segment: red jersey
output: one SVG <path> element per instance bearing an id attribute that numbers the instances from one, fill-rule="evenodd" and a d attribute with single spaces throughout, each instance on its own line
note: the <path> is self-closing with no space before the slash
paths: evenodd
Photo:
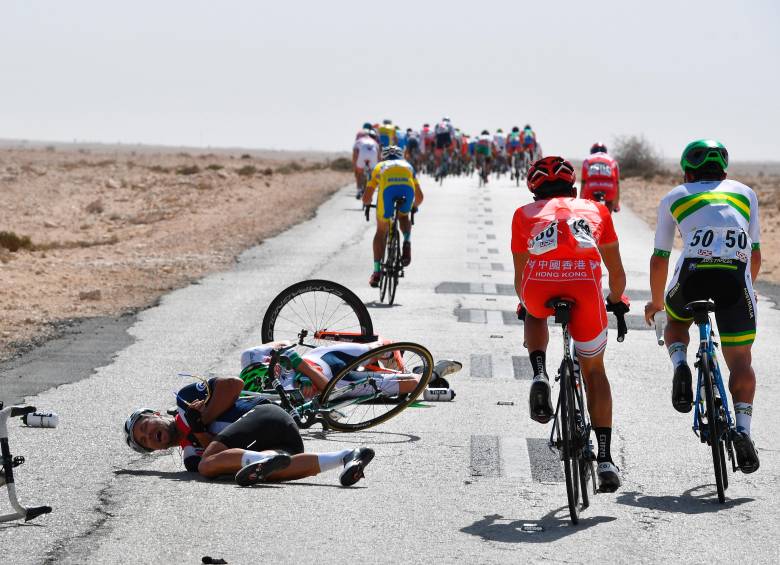
<path id="1" fill-rule="evenodd" d="M 558 197 L 550 199 L 539 200 L 518 208 L 513 216 L 511 249 L 514 254 L 526 252 L 536 256 L 544 255 L 544 259 L 591 259 L 597 261 L 601 259 L 597 247 L 617 241 L 617 237 L 610 213 L 604 205 L 589 200 L 567 197 Z"/>
<path id="2" fill-rule="evenodd" d="M 594 191 L 601 191 L 605 192 L 605 200 L 610 201 L 616 199 L 619 182 L 619 169 L 617 161 L 605 153 L 596 153 L 590 155 L 583 163 L 581 178 L 581 197 L 586 198 L 591 198 Z"/>

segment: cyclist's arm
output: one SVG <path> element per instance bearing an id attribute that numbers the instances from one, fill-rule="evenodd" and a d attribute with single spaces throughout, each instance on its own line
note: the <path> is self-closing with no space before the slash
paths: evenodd
<path id="1" fill-rule="evenodd" d="M 371 203 L 372 201 L 374 191 L 378 183 L 378 175 L 379 177 L 378 169 L 379 165 L 377 165 L 372 172 L 370 180 L 367 182 L 362 201 L 367 205 Z"/>
<path id="2" fill-rule="evenodd" d="M 243 380 L 237 377 L 219 377 L 214 380 L 214 386 L 209 399 L 201 412 L 201 418 L 203 423 L 207 424 L 215 420 L 221 414 L 231 407 L 238 398 L 244 386 Z"/>
<path id="3" fill-rule="evenodd" d="M 316 367 L 307 363 L 305 360 L 297 366 L 296 370 L 310 379 L 314 387 L 318 391 L 322 391 L 327 385 L 329 381 L 325 375 Z"/>
<path id="4" fill-rule="evenodd" d="M 599 250 L 603 261 L 607 268 L 609 273 L 608 282 L 610 292 L 608 298 L 611 303 L 615 303 L 620 301 L 625 290 L 626 284 L 626 276 L 620 254 L 618 241 L 616 241 L 599 246 Z"/>
<path id="5" fill-rule="evenodd" d="M 583 162 L 581 175 L 580 180 L 580 191 L 579 198 L 585 198 L 584 193 L 585 186 L 587 182 L 588 170 L 588 161 L 584 160 Z"/>
<path id="6" fill-rule="evenodd" d="M 759 274 L 762 261 L 761 252 L 760 248 L 756 248 L 752 250 L 751 257 L 751 264 L 750 266 L 752 281 L 755 282 Z"/>
<path id="7" fill-rule="evenodd" d="M 353 153 L 352 158 L 353 168 L 357 167 L 356 166 L 358 155 L 358 148 L 356 147 L 353 148 Z"/>
<path id="8" fill-rule="evenodd" d="M 669 194 L 662 199 L 658 209 L 657 224 L 654 242 L 654 250 L 650 262 L 650 276 L 651 298 L 645 309 L 645 315 L 648 323 L 656 311 L 664 310 L 664 293 L 668 271 L 669 258 L 673 245 L 676 223 L 670 211 L 669 200 Z"/>
<path id="9" fill-rule="evenodd" d="M 514 278 L 514 284 L 517 296 L 522 301 L 522 276 L 527 262 L 529 258 L 529 253 L 527 252 L 513 252 L 513 260 L 515 273 Z"/>
<path id="10" fill-rule="evenodd" d="M 414 181 L 415 193 L 415 199 L 414 206 L 419 207 L 424 200 L 424 196 L 420 186 L 419 182 L 415 177 Z"/>

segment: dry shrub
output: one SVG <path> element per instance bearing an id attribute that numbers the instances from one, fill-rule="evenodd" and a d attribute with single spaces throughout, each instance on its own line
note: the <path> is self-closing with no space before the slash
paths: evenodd
<path id="1" fill-rule="evenodd" d="M 614 155 L 620 166 L 621 177 L 637 176 L 649 179 L 656 175 L 664 174 L 666 172 L 663 166 L 659 154 L 644 136 L 618 136 L 614 142 Z"/>
<path id="2" fill-rule="evenodd" d="M 236 171 L 238 175 L 243 176 L 253 176 L 255 175 L 257 171 L 256 167 L 255 167 L 251 165 L 247 165 L 240 168 Z"/>
<path id="3" fill-rule="evenodd" d="M 148 167 L 148 170 L 152 172 L 159 173 L 168 173 L 171 171 L 170 168 L 165 167 L 158 165 L 155 165 Z"/>
<path id="4" fill-rule="evenodd" d="M 304 169 L 297 161 L 291 161 L 277 168 L 276 172 L 285 175 L 299 172 Z"/>
<path id="5" fill-rule="evenodd" d="M 352 171 L 352 161 L 349 159 L 344 157 L 340 157 L 331 162 L 330 165 L 331 170 L 338 171 L 343 171 L 345 172 Z"/>
<path id="6" fill-rule="evenodd" d="M 200 172 L 200 168 L 196 165 L 189 165 L 185 166 L 181 166 L 176 169 L 177 174 L 182 175 L 191 175 L 196 174 Z"/>
<path id="7" fill-rule="evenodd" d="M 250 159 L 253 157 L 249 154 L 243 154 L 239 157 L 242 159 Z"/>
<path id="8" fill-rule="evenodd" d="M 222 165 L 216 164 L 210 164 L 205 168 L 208 170 L 216 171 L 220 170 L 224 168 Z"/>
<path id="9" fill-rule="evenodd" d="M 19 235 L 11 231 L 0 231 L 0 246 L 14 253 L 20 249 L 34 250 L 35 248 L 29 236 Z"/>

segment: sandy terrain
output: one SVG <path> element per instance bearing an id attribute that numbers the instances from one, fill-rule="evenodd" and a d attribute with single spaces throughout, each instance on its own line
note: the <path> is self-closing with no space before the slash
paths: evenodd
<path id="1" fill-rule="evenodd" d="M 747 167 L 733 171 L 730 177 L 751 187 L 758 195 L 761 227 L 762 266 L 759 279 L 780 284 L 780 240 L 776 237 L 780 229 L 780 171 L 773 170 L 771 165 L 763 166 L 756 164 L 751 169 L 761 171 L 768 168 L 772 173 L 749 173 L 743 172 Z M 621 202 L 629 206 L 652 226 L 655 227 L 658 204 L 669 190 L 681 182 L 681 176 L 670 175 L 662 177 L 658 176 L 650 180 L 631 178 L 621 181 Z M 680 239 L 678 234 L 675 244 L 680 246 Z"/>
<path id="2" fill-rule="evenodd" d="M 31 148 L 1 148 L 0 158 L 0 359 L 8 358 L 28 346 L 55 335 L 59 325 L 75 318 L 122 314 L 153 303 L 160 295 L 213 271 L 227 268 L 239 252 L 310 216 L 325 198 L 352 179 L 351 174 L 329 169 L 322 155 L 247 154 L 243 159 L 241 151 L 204 154 L 139 150 L 132 148 L 65 149 L 55 146 Z M 14 236 L 29 238 L 28 247 L 11 253 L 6 247 L 14 247 Z"/>

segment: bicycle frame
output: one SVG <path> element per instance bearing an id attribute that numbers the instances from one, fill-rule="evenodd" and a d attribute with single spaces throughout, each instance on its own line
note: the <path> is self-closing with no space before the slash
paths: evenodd
<path id="1" fill-rule="evenodd" d="M 697 359 L 701 359 L 702 356 L 706 355 L 708 359 L 726 418 L 727 427 L 730 430 L 734 428 L 734 423 L 729 407 L 728 400 L 717 360 L 714 340 L 712 339 L 713 333 L 711 323 L 708 315 L 706 322 L 698 324 L 700 345 L 697 354 Z M 700 428 L 699 424 L 702 417 L 706 417 L 706 414 L 702 413 L 702 400 L 701 395 L 703 375 L 701 368 L 697 372 L 697 382 L 695 400 L 695 407 L 692 426 L 694 433 L 698 436 L 700 432 Z"/>

